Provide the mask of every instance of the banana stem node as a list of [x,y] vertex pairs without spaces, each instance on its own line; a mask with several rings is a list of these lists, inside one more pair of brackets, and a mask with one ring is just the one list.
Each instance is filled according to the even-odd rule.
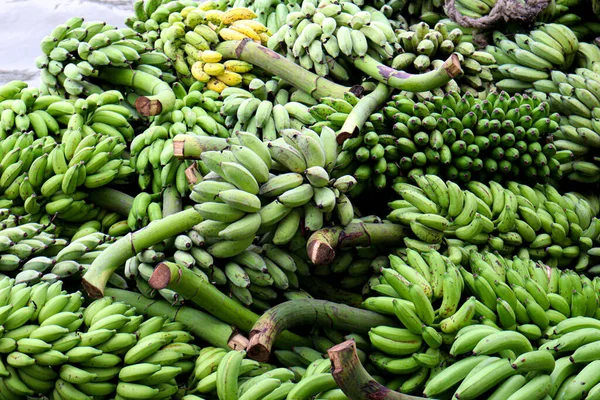
[[315,265],[326,265],[334,261],[336,249],[341,249],[362,246],[380,245],[389,246],[398,246],[403,244],[403,240],[406,235],[406,228],[396,224],[382,223],[351,223],[344,227],[336,226],[322,229],[315,232],[308,238],[307,247],[308,256]]
[[349,340],[334,346],[327,351],[332,364],[332,374],[336,382],[340,388],[349,399],[356,400],[425,400],[424,398],[407,395],[392,390],[380,384],[368,373],[359,360],[356,350],[356,344],[354,340]]
[[360,99],[358,103],[349,114],[341,129],[337,134],[337,141],[341,146],[346,139],[358,136],[361,129],[371,114],[375,112],[387,100],[393,89],[380,82],[374,91]]
[[247,352],[249,357],[260,362],[265,362],[269,360],[272,347],[275,340],[281,331],[298,326],[315,326],[324,327],[359,333],[366,333],[373,327],[382,325],[391,326],[398,325],[394,320],[374,312],[327,301],[314,299],[299,299],[282,303],[266,311],[257,321],[250,331]]
[[393,88],[413,92],[423,92],[432,90],[442,86],[463,73],[458,56],[453,53],[439,68],[423,74],[410,74],[406,72],[396,70],[381,63],[369,56],[359,57],[353,60],[355,67],[375,79]]

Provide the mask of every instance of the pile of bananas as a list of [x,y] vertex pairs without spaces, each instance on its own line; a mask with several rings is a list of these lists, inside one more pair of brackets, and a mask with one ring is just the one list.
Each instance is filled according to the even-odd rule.
[[123,97],[119,91],[108,91],[90,96],[86,99],[68,100],[52,95],[34,96],[28,88],[18,92],[0,102],[0,122],[7,137],[2,141],[2,173],[0,177],[0,193],[15,206],[22,206],[27,214],[36,215],[44,211],[67,221],[80,222],[96,219],[101,209],[85,202],[86,193],[82,188],[97,188],[113,182],[126,181],[134,171],[121,155],[127,146],[125,142],[133,137],[133,129],[128,120],[131,116],[130,108],[121,104]]
[[232,128],[233,132],[242,131],[254,134],[264,141],[274,140],[281,136],[281,130],[290,129],[302,130],[305,125],[312,125],[317,121],[307,106],[316,106],[317,101],[310,96],[300,90],[294,89],[282,82],[274,79],[264,81],[255,77],[248,85],[248,90],[240,88],[227,88],[221,94],[223,101],[220,113],[225,116],[225,123],[228,128]]
[[[571,267],[578,271],[584,271],[591,266],[590,255],[597,253],[600,227],[600,222],[596,217],[599,205],[597,196],[587,198],[577,193],[560,194],[549,184],[533,188],[514,182],[507,182],[507,188],[491,180],[489,186],[473,180],[466,185],[468,190],[462,190],[452,181],[445,182],[433,174],[417,178],[417,186],[399,183],[393,187],[403,199],[389,203],[393,210],[388,216],[389,220],[409,226],[418,240],[406,239],[405,243],[407,247],[422,251],[431,248],[440,249],[444,238],[450,247],[463,247],[466,243],[478,246],[486,246],[505,255],[513,254],[518,250],[519,257],[526,259],[545,260],[550,266]],[[467,258],[467,250],[455,253],[461,257],[452,261],[461,262]]]
[[397,40],[390,22],[384,14],[374,9],[363,9],[351,2],[344,1],[339,3],[323,0],[316,4],[309,0],[304,0],[300,10],[288,14],[284,25],[272,35],[268,42],[268,47],[283,54],[308,70],[312,70],[320,76],[329,76],[337,80],[345,81],[350,78],[349,71],[350,67],[343,57],[363,57],[367,54],[375,58],[391,61],[396,51]]
[[[91,223],[84,224],[80,230],[69,241],[56,234],[60,232],[63,237],[65,232],[49,223],[48,225],[32,222],[18,224],[18,219],[7,210],[3,209],[3,228],[0,232],[0,239],[3,243],[0,252],[0,271],[8,274],[13,272],[16,283],[54,282],[72,277],[77,277],[85,272],[90,265],[115,239],[98,231],[89,233],[99,227]],[[115,273],[111,278],[111,284],[119,288],[127,288],[124,278]],[[92,221],[99,225],[98,221]]]
[[[330,372],[331,366],[329,359],[323,359],[321,353],[313,349],[297,347],[293,351],[275,351],[277,357],[285,357],[292,362],[292,368],[277,368],[272,365],[260,363],[246,358],[245,351],[227,351],[217,348],[204,348],[198,358],[194,372],[191,377],[193,385],[192,393],[212,398],[276,399],[310,398],[314,396],[318,398],[347,398],[338,387]],[[189,397],[194,400],[200,397]]]
[[[218,258],[232,257],[242,252],[253,242],[256,235],[271,232],[273,244],[282,245],[289,243],[301,229],[310,232],[320,229],[334,219],[343,225],[350,223],[354,217],[354,209],[346,194],[357,181],[351,176],[343,176],[335,180],[330,180],[329,174],[333,168],[337,154],[337,144],[334,131],[324,128],[320,135],[308,129],[301,132],[293,129],[283,130],[281,138],[265,143],[250,133],[238,132],[234,135],[238,144],[232,143],[227,150],[202,152],[201,158],[205,166],[213,173],[205,175],[204,180],[194,186],[192,199],[200,204],[194,206],[205,220],[200,224],[202,233],[207,239],[212,238],[217,241],[208,248],[209,253]],[[270,175],[270,170],[277,170],[280,175]]]
[[[98,68],[109,65],[119,67],[128,67],[134,65],[150,65],[145,68],[153,71],[157,62],[156,58],[162,58],[158,53],[150,52],[152,46],[145,40],[141,34],[129,28],[117,28],[100,21],[84,22],[83,18],[71,18],[58,26],[47,36],[42,41],[41,46],[42,54],[36,58],[36,66],[41,70],[42,92],[54,95],[73,96],[87,95],[102,92],[102,88],[92,82],[98,75]],[[160,76],[167,81],[174,81],[175,77],[167,72]],[[163,63],[158,65],[168,66],[166,57],[162,55]]]
[[[598,383],[597,379],[585,379],[596,365],[592,354],[598,343],[598,278],[592,280],[573,271],[524,261],[515,257],[512,261],[491,253],[470,252],[468,262],[457,268],[451,260],[434,250],[421,253],[408,249],[400,256],[390,255],[390,267],[381,269],[380,281],[371,288],[383,296],[369,298],[362,304],[365,308],[397,317],[405,328],[382,326],[370,329],[369,338],[373,349],[369,356],[374,365],[384,371],[419,383],[410,391],[399,390],[406,393],[424,393],[427,397],[438,398],[454,393],[457,398],[475,399],[487,393],[487,398],[499,399],[516,398],[535,392],[541,396],[550,394],[551,398],[581,398]],[[556,395],[562,391],[571,397]],[[539,373],[527,376],[532,370]]]
[[[285,248],[271,244],[259,246],[250,246],[239,254],[232,257],[223,259],[214,256],[205,249],[211,242],[203,237],[206,224],[178,236],[166,246],[155,246],[140,253],[126,262],[123,273],[127,279],[135,280],[139,290],[147,297],[154,297],[156,293],[148,286],[148,281],[154,271],[155,266],[164,261],[173,262],[192,271],[206,280],[211,282],[244,305],[262,311],[271,307],[273,303],[283,299],[300,298],[298,275],[305,276],[310,275],[309,266],[300,256]],[[162,289],[157,292],[172,303],[181,303],[182,299],[174,291]]]
[[459,55],[461,65],[464,70],[464,75],[457,79],[462,91],[474,90],[480,92],[492,85],[494,78],[492,73],[497,67],[494,56],[484,51],[478,51],[463,32],[460,28],[448,29],[453,25],[440,21],[432,27],[424,22],[411,26],[407,29],[399,29],[395,31],[403,52],[395,56],[391,63],[392,68],[400,70],[422,72],[439,66],[450,54],[455,53]]
[[593,53],[597,53],[597,58],[589,63],[591,68],[577,68],[574,73],[568,74],[558,71],[553,71],[550,79],[538,81],[533,83],[535,90],[542,96],[546,95],[553,110],[560,112],[564,116],[559,131],[554,134],[556,146],[560,153],[561,169],[567,178],[576,182],[593,183],[600,181],[600,166],[598,157],[594,156],[593,149],[600,147],[600,125],[598,125],[598,118],[600,110],[600,77],[598,73],[600,69],[600,49],[582,42],[580,48],[594,47]]
[[514,34],[514,41],[510,39],[500,31],[495,31],[493,35],[495,46],[488,45],[485,50],[496,58],[499,73],[497,87],[512,93],[520,92],[533,88],[534,81],[549,79],[551,71],[560,71],[567,70],[573,63],[577,55],[579,47],[579,42],[574,32],[564,25],[552,23],[550,24],[541,24],[536,30],[532,30],[527,34]]
[[[541,101],[534,96],[520,95],[511,96],[506,93],[493,91],[483,100],[476,98],[469,92],[462,96],[454,92],[432,97],[430,101],[414,101],[403,95],[394,95],[381,111],[370,116],[374,129],[366,128],[364,134],[345,142],[338,157],[338,167],[345,168],[361,169],[360,176],[370,180],[372,175],[386,173],[390,168],[389,176],[413,177],[424,173],[437,174],[465,182],[475,179],[500,181],[517,177],[529,181],[543,181],[560,177],[560,164],[554,157],[556,146],[546,141],[559,127],[560,118],[558,114],[551,114],[549,104]],[[376,178],[382,181],[377,187],[384,187],[385,178]],[[353,163],[355,157],[360,164]]]
[[219,111],[223,103],[219,98],[219,94],[212,90],[201,91],[203,85],[198,82],[192,85],[187,92],[179,82],[173,85],[174,92],[178,101],[172,111],[161,114],[160,118],[155,118],[149,126],[132,140],[130,144],[130,158],[129,163],[135,171],[140,189],[148,190],[156,194],[161,193],[163,189],[170,185],[177,188],[183,198],[190,194],[184,170],[191,166],[192,162],[175,158],[173,152],[173,138],[177,135],[189,132],[201,136],[216,136],[225,138],[229,137],[229,131],[224,125],[225,119],[220,115]]
[[62,282],[49,283],[42,282],[30,287],[25,283],[17,284],[9,278],[3,278],[0,282],[3,334],[0,344],[1,361],[0,374],[0,385],[4,394],[17,398],[52,394],[56,398],[68,398],[87,399],[98,396],[117,395],[127,399],[168,398],[178,391],[178,384],[175,379],[181,374],[192,372],[194,365],[191,360],[198,355],[199,348],[188,343],[192,338],[182,324],[169,322],[164,318],[158,317],[146,320],[135,313],[135,309],[124,303],[114,301],[108,296],[83,307],[84,298],[80,292],[70,293],[62,289]]

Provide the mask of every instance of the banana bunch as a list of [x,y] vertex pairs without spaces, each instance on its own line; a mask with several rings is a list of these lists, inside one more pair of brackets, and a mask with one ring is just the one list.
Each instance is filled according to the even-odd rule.
[[462,190],[452,181],[445,182],[434,175],[417,176],[417,186],[401,183],[396,184],[394,188],[403,199],[389,204],[394,210],[386,217],[391,221],[410,226],[412,232],[418,239],[405,238],[406,247],[422,251],[431,248],[440,249],[443,241],[451,248],[456,247],[452,261],[457,263],[464,262],[468,257],[468,248],[463,251],[459,248],[471,244],[477,246],[488,246],[492,250],[507,255],[518,253],[523,259],[545,260],[550,266],[571,267],[581,272],[591,266],[588,251],[597,243],[600,226],[596,217],[598,209],[598,198],[587,198],[577,193],[560,194],[549,184],[532,187],[508,181],[506,189],[492,180],[488,186],[480,182],[472,181],[466,184],[467,190]]
[[489,14],[494,7],[498,1],[492,0],[488,0],[484,1],[480,0],[457,0],[455,3],[456,12],[457,11],[464,16],[472,18],[481,18]]
[[405,16],[408,16],[409,23],[417,23],[423,21],[429,24],[434,25],[445,17],[443,9],[444,2],[437,0],[421,0],[417,1],[395,0],[375,0],[368,3],[383,13],[389,19],[395,29],[408,25]]
[[578,52],[579,42],[574,32],[564,25],[553,23],[549,24],[541,24],[537,29],[525,34],[514,34],[514,40],[507,39],[509,38],[498,30],[493,33],[494,46],[488,45],[485,50],[495,56],[498,66],[498,72],[496,76],[498,88],[513,93],[531,89],[535,81],[549,79],[551,71],[560,70],[566,70],[573,64]]
[[[582,398],[598,381],[573,379],[580,371],[596,367],[594,353],[600,338],[598,315],[598,292],[600,277],[592,280],[571,270],[563,270],[515,257],[511,260],[494,253],[470,251],[468,262],[457,268],[451,259],[434,250],[421,253],[408,249],[389,256],[390,266],[379,269],[380,275],[371,288],[382,296],[366,298],[364,308],[397,317],[404,328],[381,326],[370,329],[369,340],[373,349],[368,356],[375,366],[412,384],[395,389],[405,393],[422,393],[431,399],[454,393],[453,397],[475,399],[486,393],[492,399],[521,398],[521,394],[544,393],[553,396],[561,390],[571,393],[583,382],[589,386],[572,398]],[[533,376],[524,376],[533,371],[540,371]],[[518,392],[520,397],[510,397]]]
[[[299,275],[304,276],[310,275],[309,266],[305,260],[290,249],[272,244],[251,245],[239,254],[229,258],[222,258],[211,254],[210,246],[219,240],[211,237],[212,233],[210,224],[198,224],[194,229],[175,237],[167,243],[156,245],[138,254],[127,261],[123,273],[126,278],[135,281],[139,290],[148,297],[153,297],[155,294],[147,283],[157,265],[162,262],[172,262],[189,269],[206,280],[211,282],[219,288],[246,306],[262,311],[271,307],[272,303],[282,301],[280,291],[285,298],[299,296]],[[164,289],[157,292],[172,303],[179,303],[183,300],[173,291]],[[305,240],[294,246],[295,251],[301,250],[305,252],[306,244]],[[293,238],[296,242],[301,238]]]
[[368,54],[374,58],[391,61],[396,51],[397,40],[390,22],[384,14],[371,7],[362,8],[349,1],[337,3],[328,0],[323,0],[318,3],[310,0],[304,0],[300,10],[288,14],[285,24],[270,37],[268,47],[283,54],[307,70],[312,70],[320,76],[330,76],[335,80],[346,81],[350,78],[350,66],[342,57],[363,57]]
[[497,67],[494,56],[484,51],[477,51],[469,39],[470,35],[465,35],[460,28],[449,29],[449,25],[443,22],[439,22],[432,27],[425,22],[421,22],[406,29],[395,30],[398,41],[402,45],[403,52],[395,56],[391,64],[392,68],[400,70],[422,72],[439,66],[450,54],[455,53],[459,55],[461,66],[464,70],[464,75],[456,80],[464,92],[470,88],[479,92],[492,84],[494,80],[493,72]]
[[[199,2],[187,0],[134,0],[133,5],[134,15],[126,18],[125,25],[142,35],[147,42],[153,46],[155,41],[159,38],[159,30],[164,23],[168,23],[169,16],[173,13],[180,13],[185,7],[191,7],[195,9]],[[209,1],[204,3],[206,8],[209,5],[214,6],[216,2]]]
[[222,93],[225,88],[239,86],[245,80],[243,79],[253,75],[249,73],[253,68],[252,64],[239,60],[228,60],[221,64],[222,57],[220,53],[209,50],[201,52],[200,61],[196,61],[192,64],[191,71],[194,78],[200,82],[205,83],[208,90],[212,90],[218,93]]
[[173,62],[173,67],[179,80],[185,87],[190,87],[195,81],[204,83],[206,88],[220,93],[225,87],[246,85],[254,76],[249,72],[254,68],[251,64],[236,60],[231,60],[221,63],[222,55],[210,49],[223,40],[237,40],[250,39],[266,45],[269,37],[268,28],[258,21],[253,20],[256,16],[252,11],[246,8],[235,8],[223,11],[215,7],[213,1],[197,5],[189,5],[179,11],[171,12],[168,16],[168,20],[160,24],[159,37],[154,43],[155,48]]
[[186,197],[190,194],[185,170],[192,165],[191,161],[177,159],[174,155],[173,138],[177,135],[189,132],[201,136],[217,136],[226,138],[230,135],[228,130],[224,125],[226,120],[218,113],[222,103],[218,98],[218,93],[211,90],[200,92],[202,84],[198,83],[192,85],[188,93],[180,83],[175,83],[173,87],[178,100],[175,109],[156,118],[142,134],[136,136],[131,142],[129,163],[135,171],[140,189],[149,190],[155,194],[161,193],[163,189],[170,185],[177,188],[182,197]]
[[[257,234],[271,233],[273,244],[283,245],[292,241],[299,231],[301,222],[306,233],[322,228],[326,222],[335,219],[343,225],[350,223],[354,217],[354,209],[346,194],[357,182],[352,176],[344,176],[331,181],[329,174],[333,168],[337,154],[337,144],[334,131],[325,127],[320,135],[308,129],[301,131],[290,129],[283,130],[281,138],[265,143],[252,134],[245,132],[237,132],[228,149],[221,151],[204,151],[200,157],[211,173],[204,176],[203,180],[194,186],[192,199],[199,203],[194,206],[204,219],[206,230],[203,234],[207,239],[211,237],[219,240],[208,248],[209,253],[218,258],[232,257],[246,250]],[[270,170],[279,174],[272,176]]]
[[548,4],[546,8],[539,13],[536,18],[536,21],[549,23],[550,22],[558,23],[573,27],[578,26],[582,18],[577,15],[576,11],[583,3],[579,0],[551,0]]
[[[16,132],[2,141],[3,156],[1,181],[2,193],[8,199],[21,202],[26,212],[34,215],[44,211],[49,214],[58,214],[59,218],[74,222],[82,222],[96,218],[101,209],[85,202],[86,192],[77,189],[102,187],[110,183],[127,180],[134,171],[120,154],[126,149],[125,138],[130,139],[134,130],[126,119],[130,114],[129,109],[115,102],[95,103],[110,99],[108,95],[95,99],[91,96],[75,105],[71,102],[52,96],[40,96],[36,102],[49,102],[45,110],[41,109],[31,112],[41,118],[47,118],[44,127],[52,125],[57,134],[61,134],[59,143],[53,136],[43,136],[35,140],[32,132]],[[0,119],[6,131],[12,130],[11,122],[16,120],[15,113],[6,103],[12,100],[5,100],[0,106],[3,110]],[[76,107],[86,107],[88,111],[81,109]]]
[[314,396],[318,398],[333,398],[348,399],[338,387],[330,372],[331,366],[329,359],[323,358],[321,353],[313,349],[304,347],[295,347],[292,351],[276,350],[275,355],[287,368],[257,362],[246,358],[246,351],[228,351],[218,348],[202,348],[190,378],[192,388],[189,392],[205,397],[225,399],[230,398],[241,398],[251,400],[263,398],[276,399],[310,398]]
[[61,281],[50,284],[45,281],[30,287],[5,278],[0,283],[4,308],[3,326],[5,330],[0,348],[1,371],[3,392],[16,398],[52,394],[56,398],[71,398],[84,399],[99,396],[118,395],[124,398],[155,398],[163,393],[168,398],[179,389],[175,380],[180,374],[191,372],[194,366],[190,359],[198,355],[199,349],[189,343],[191,336],[180,323],[168,323],[165,318],[157,317],[144,321],[144,317],[135,314],[135,309],[124,303],[114,301],[109,297],[98,300],[86,307],[82,307],[84,299],[80,292],[69,293],[63,290]]
[[[546,95],[552,108],[563,115],[560,130],[554,133],[555,144],[560,153],[561,170],[568,179],[578,182],[587,183],[594,183],[600,180],[600,170],[598,166],[598,160],[593,153],[593,149],[600,147],[600,127],[597,123],[600,112],[600,93],[597,89],[600,82],[600,63],[592,61],[589,68],[582,67],[577,69],[571,74],[566,74],[559,71],[553,71],[550,79],[534,82],[534,88],[540,96]],[[580,43],[580,49],[589,46],[585,43]],[[595,48],[594,53],[598,50],[595,45],[590,47]]]
[[259,0],[255,1],[241,0],[234,0],[230,6],[234,8],[245,7],[250,9],[257,15],[256,20],[266,26],[270,32],[275,32],[281,28],[286,22],[288,14],[294,12],[301,10],[300,4],[293,2],[278,2],[271,0]]
[[[442,96],[433,96],[430,101],[415,101],[403,95],[394,95],[377,116],[378,120],[385,119],[388,134],[383,142],[386,155],[390,152],[390,161],[396,162],[402,180],[425,173],[438,174],[465,182],[479,177],[483,180],[493,179],[499,181],[518,176],[530,181],[542,181],[560,176],[560,163],[553,158],[556,148],[551,143],[543,144],[559,127],[560,118],[559,114],[550,114],[550,105],[533,96],[517,94],[511,97],[505,92],[491,91],[484,100],[476,98],[470,91],[461,96],[454,92],[447,93]],[[346,159],[352,156],[351,151],[342,151],[339,156]]]
[[100,21],[84,22],[83,18],[71,18],[53,29],[51,33],[42,39],[41,46],[42,54],[35,59],[36,65],[41,71],[41,76],[43,92],[54,95],[71,96],[77,96],[100,92],[101,88],[92,82],[98,74],[98,68],[107,65],[122,67],[128,67],[136,63],[145,64],[146,59],[142,55],[151,50],[151,46],[144,40],[141,34],[129,28],[117,28]]
[[287,129],[301,130],[305,124],[310,125],[318,122],[308,107],[317,105],[317,101],[311,96],[280,81],[273,79],[265,81],[255,77],[248,85],[248,89],[236,88],[227,88],[221,94],[223,101],[220,113],[225,116],[225,125],[234,132],[241,131],[252,133],[259,137],[264,141],[274,140],[281,136],[281,131]]
[[[17,283],[23,283],[52,282],[78,276],[86,271],[91,264],[115,239],[98,231],[90,232],[101,226],[97,220],[85,224],[69,241],[58,235],[64,232],[60,227],[31,222],[20,224],[7,212],[2,222],[4,227],[0,232],[0,240],[4,243],[0,252],[0,271],[14,278]],[[121,288],[127,287],[123,278],[117,274],[112,275],[110,281],[112,285]]]

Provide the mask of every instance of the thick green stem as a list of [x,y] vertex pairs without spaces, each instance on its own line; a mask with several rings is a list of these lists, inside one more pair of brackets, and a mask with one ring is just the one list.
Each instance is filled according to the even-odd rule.
[[238,59],[243,60],[259,67],[280,78],[300,90],[311,95],[318,100],[323,97],[329,97],[342,98],[345,92],[352,91],[359,96],[362,92],[362,87],[358,86],[352,88],[343,86],[332,82],[307,70],[296,64],[288,60],[276,52],[249,39],[245,39],[241,41],[229,41],[220,43],[216,49],[226,59]]
[[382,104],[387,100],[393,89],[380,82],[376,89],[368,95],[362,98],[349,114],[341,129],[337,134],[337,140],[340,145],[347,139],[358,135],[361,129],[371,114],[381,107]]
[[322,300],[312,299],[299,299],[282,303],[266,311],[251,329],[249,336],[248,356],[258,361],[264,362],[269,359],[273,343],[280,331],[298,326],[318,326],[358,333],[366,333],[373,327],[384,325],[393,326],[397,324],[394,320],[374,312]]
[[173,149],[175,157],[183,159],[199,159],[203,151],[221,151],[228,147],[228,143],[226,139],[217,137],[180,134],[174,137],[173,142]]
[[425,400],[424,398],[407,395],[393,391],[377,382],[366,370],[362,365],[356,352],[356,345],[354,340],[348,340],[329,349],[328,354],[332,364],[332,373],[335,380],[340,388],[349,399],[356,400]]
[[429,72],[421,74],[410,74],[403,71],[398,71],[390,67],[384,65],[367,55],[364,58],[358,57],[352,61],[355,67],[375,79],[396,89],[414,92],[422,92],[432,90],[441,87],[455,77],[463,73],[457,54],[452,54],[439,68]]
[[102,252],[93,262],[83,277],[82,283],[89,296],[93,298],[98,298],[103,296],[104,290],[109,278],[114,271],[127,260],[143,250],[148,248],[170,237],[186,231],[202,221],[202,217],[193,209],[189,209],[152,222],[147,226],[137,231],[128,234],[114,243]]
[[156,300],[147,298],[139,293],[123,290],[111,288],[107,288],[104,295],[113,297],[118,301],[122,301],[136,308],[139,313],[153,317],[157,316],[170,318],[171,320],[178,321],[184,324],[194,336],[203,340],[214,346],[221,347],[227,349],[237,345],[239,335],[234,327],[219,320],[208,314],[196,309],[186,306],[176,307],[163,300]]
[[[171,262],[163,262],[156,267],[149,281],[150,286],[156,290],[167,288],[176,292],[184,298],[192,302],[223,322],[237,326],[243,332],[248,333],[260,317],[256,314],[225,295],[209,282],[188,269]],[[281,348],[290,349],[294,346],[311,346],[311,341],[290,332],[284,332],[276,344]]]
[[90,191],[87,199],[96,205],[110,211],[115,212],[123,216],[127,216],[132,207],[134,198],[118,190],[104,187],[104,188],[95,189]]
[[169,84],[145,72],[123,68],[111,67],[102,67],[99,71],[98,78],[113,84],[126,86],[141,90],[152,95],[150,96],[141,96],[136,99],[135,106],[138,112],[145,116],[151,116],[160,114],[163,112],[171,111],[175,105],[176,97]]
[[398,246],[403,244],[403,240],[406,235],[406,228],[396,224],[384,223],[361,223],[352,223],[344,227],[336,226],[319,230],[313,233],[309,238],[307,244],[307,252],[312,262],[316,265],[325,265],[331,263],[335,257],[335,249],[339,249],[361,246],[381,245],[386,246]]

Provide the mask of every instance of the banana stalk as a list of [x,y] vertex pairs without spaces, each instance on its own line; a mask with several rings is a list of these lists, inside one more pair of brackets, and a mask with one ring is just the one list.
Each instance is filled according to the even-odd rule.
[[370,115],[380,108],[390,95],[393,89],[380,82],[374,91],[361,99],[358,103],[352,110],[345,121],[341,129],[337,134],[337,142],[341,145],[346,139],[357,136]]
[[151,94],[151,96],[139,96],[135,102],[135,106],[138,112],[145,116],[153,116],[170,111],[174,108],[176,97],[169,84],[147,73],[141,71],[112,67],[102,67],[99,72],[98,78],[116,85],[121,85],[131,87]]
[[125,216],[127,216],[131,210],[134,198],[127,194],[115,189],[103,187],[103,188],[96,189],[89,191],[88,200],[98,206],[105,209],[119,214]]
[[328,350],[328,354],[332,364],[332,373],[335,380],[338,385],[347,397],[354,400],[367,400],[371,399],[386,400],[425,400],[422,398],[404,394],[391,390],[377,382],[366,370],[362,365],[358,357],[356,350],[356,344],[354,340],[348,340],[333,347]]
[[[185,299],[194,303],[223,322],[237,326],[243,332],[249,332],[258,320],[259,316],[219,291],[215,286],[190,270],[171,262],[163,262],[156,267],[149,281],[151,287],[158,290],[166,288],[175,291]],[[286,349],[290,349],[295,346],[311,346],[311,341],[290,332],[283,332],[277,342],[277,346]]]
[[182,159],[200,159],[201,154],[205,151],[220,151],[225,149],[229,145],[225,139],[217,137],[180,134],[174,137],[173,142],[173,153],[175,157]]
[[316,265],[325,265],[331,263],[335,257],[335,250],[360,246],[382,245],[385,246],[402,246],[406,232],[405,228],[395,224],[391,224],[363,223],[352,223],[344,227],[336,226],[319,230],[313,233],[309,238],[307,244],[307,252],[312,262]]
[[208,314],[194,308],[183,306],[179,307],[175,307],[163,300],[155,300],[147,298],[138,293],[112,288],[107,288],[105,294],[136,308],[139,312],[152,317],[157,316],[161,317],[165,316],[175,321],[183,323],[193,335],[204,340],[214,346],[226,349],[238,349],[241,343],[247,342],[247,339],[237,332],[232,326],[221,321]]
[[215,50],[221,53],[224,59],[239,59],[250,63],[261,68],[278,77],[300,90],[311,95],[318,100],[322,97],[328,97],[343,98],[344,93],[350,91],[351,88],[339,85],[317,75],[286,59],[276,52],[256,43],[249,39],[245,39],[241,41],[228,41],[220,43]]
[[195,225],[202,222],[202,217],[193,209],[189,209],[152,222],[143,229],[130,233],[112,244],[96,258],[82,279],[82,283],[89,296],[93,298],[98,298],[103,296],[105,287],[112,273],[128,259],[134,256],[141,251],[150,247],[164,240],[190,229]]
[[378,326],[394,326],[398,324],[393,320],[374,312],[327,301],[314,299],[299,299],[282,303],[266,311],[258,320],[250,332],[247,353],[249,357],[260,362],[265,362],[269,360],[272,347],[277,335],[284,330],[297,326],[318,326],[358,333],[366,333],[372,328]]
[[439,68],[423,74],[410,74],[403,71],[399,71],[384,65],[367,55],[363,57],[358,57],[352,61],[354,66],[366,74],[379,81],[396,89],[412,92],[423,92],[432,90],[440,87],[446,84],[452,79],[463,73],[457,54],[452,54]]

